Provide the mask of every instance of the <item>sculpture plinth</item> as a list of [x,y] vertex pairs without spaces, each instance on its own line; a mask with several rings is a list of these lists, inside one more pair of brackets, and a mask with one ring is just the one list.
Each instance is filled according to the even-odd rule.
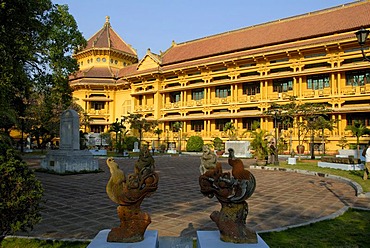
[[135,169],[133,174],[128,174],[127,179],[123,171],[119,169],[118,165],[113,158],[107,158],[107,164],[110,169],[111,177],[106,188],[107,193],[110,199],[119,205],[117,208],[118,215],[120,219],[120,227],[112,228],[108,235],[107,240],[109,242],[123,242],[125,243],[138,242],[143,240],[146,229],[151,222],[150,215],[142,211],[140,206],[145,197],[149,196],[157,190],[159,176],[154,170],[154,161],[148,149],[144,148],[139,157],[139,159],[135,164]]
[[215,196],[221,204],[221,211],[214,211],[210,217],[217,225],[220,232],[220,239],[225,242],[242,243],[257,243],[257,236],[255,231],[246,226],[246,220],[248,213],[248,205],[246,201],[254,192],[256,185],[255,179],[252,173],[244,169],[244,166],[241,160],[235,158],[233,149],[229,149],[229,164],[232,168],[231,174],[228,172],[223,172],[220,163],[216,162],[214,167],[210,166],[199,178],[199,182],[201,189],[201,193],[210,198]]

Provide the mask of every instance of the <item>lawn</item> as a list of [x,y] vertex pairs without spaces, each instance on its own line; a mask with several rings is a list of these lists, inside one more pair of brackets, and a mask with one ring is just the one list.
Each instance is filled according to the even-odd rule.
[[294,228],[279,232],[261,233],[260,235],[270,247],[348,247],[370,247],[370,243],[369,239],[370,235],[370,211],[350,210],[333,220],[328,220],[315,223],[304,227]]
[[318,167],[317,163],[321,160],[304,160],[298,161],[297,159],[297,164],[295,165],[288,165],[287,162],[280,162],[280,163],[279,167],[293,169],[305,170],[310,171],[318,172],[344,177],[356,182],[362,186],[364,192],[370,192],[370,180],[365,181],[362,179],[363,175],[363,171],[349,171],[337,169],[324,168]]
[[81,242],[77,241],[71,242],[65,241],[43,240],[38,239],[20,238],[16,238],[10,237],[12,238],[7,238],[3,241],[2,246],[4,248],[57,248],[85,248],[90,243],[88,242]]

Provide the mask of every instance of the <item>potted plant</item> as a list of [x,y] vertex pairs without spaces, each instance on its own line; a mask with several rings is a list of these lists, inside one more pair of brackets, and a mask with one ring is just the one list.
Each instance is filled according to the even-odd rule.
[[222,139],[218,137],[216,137],[213,141],[213,146],[217,155],[222,155],[224,152],[224,145]]

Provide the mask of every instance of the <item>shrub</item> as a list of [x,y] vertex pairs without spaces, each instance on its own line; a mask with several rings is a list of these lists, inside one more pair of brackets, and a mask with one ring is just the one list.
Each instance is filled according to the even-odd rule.
[[37,180],[32,170],[29,169],[26,163],[22,161],[15,153],[14,150],[8,150],[5,155],[0,156],[0,180],[1,184],[0,193],[0,245],[5,236],[12,234],[19,230],[26,231],[30,229],[41,220],[41,215],[39,214],[41,201],[43,193],[41,182]]
[[202,148],[204,144],[202,137],[198,136],[191,136],[188,141],[186,146],[186,150],[189,152],[197,152],[202,151]]
[[218,137],[216,137],[215,139],[214,137],[213,144],[214,149],[219,151],[224,150],[224,145],[222,139]]
[[132,151],[134,148],[134,144],[135,142],[139,142],[139,139],[137,137],[133,136],[126,136],[124,140],[125,143],[127,147],[127,150]]

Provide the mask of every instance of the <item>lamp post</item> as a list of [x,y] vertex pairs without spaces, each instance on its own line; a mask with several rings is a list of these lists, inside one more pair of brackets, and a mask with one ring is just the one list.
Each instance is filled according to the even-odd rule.
[[279,165],[278,154],[278,133],[277,120],[277,116],[279,113],[278,109],[277,111],[276,109],[274,112],[274,117],[275,133],[275,138],[274,155],[274,165],[277,166]]
[[364,51],[364,47],[366,43],[366,41],[370,33],[370,31],[366,29],[362,28],[354,34],[356,35],[359,45],[361,46],[361,50],[364,60],[369,61],[370,63],[370,58],[366,56],[366,55]]

